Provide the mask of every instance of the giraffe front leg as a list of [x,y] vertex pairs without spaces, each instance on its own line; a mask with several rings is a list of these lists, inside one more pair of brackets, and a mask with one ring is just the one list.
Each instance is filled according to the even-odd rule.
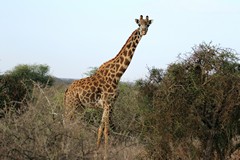
[[109,124],[109,113],[110,111],[108,106],[106,107],[104,107],[104,109],[102,117],[101,123],[98,130],[98,134],[97,147],[99,149],[101,141],[103,130],[104,127],[104,136],[105,144],[104,148],[105,146],[104,151],[104,159],[107,159],[108,155],[107,157],[108,153],[108,140]]
[[101,141],[103,130],[104,126],[105,128],[106,115],[110,114],[106,112],[109,112],[106,108],[105,106],[103,112],[102,117],[98,131],[97,147],[97,149],[99,149]]

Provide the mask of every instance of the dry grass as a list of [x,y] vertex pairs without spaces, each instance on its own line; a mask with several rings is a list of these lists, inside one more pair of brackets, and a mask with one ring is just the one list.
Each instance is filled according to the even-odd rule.
[[[11,159],[103,159],[103,147],[96,151],[96,145],[97,129],[96,125],[90,123],[84,122],[79,118],[70,126],[63,128],[63,95],[65,87],[64,85],[60,85],[49,88],[42,89],[36,85],[34,89],[33,95],[31,100],[28,104],[27,110],[20,116],[13,111],[9,110],[5,115],[5,117],[0,120],[0,159],[6,160]],[[109,151],[110,159],[146,159],[146,154],[143,145],[139,143],[136,137],[126,138],[122,141],[119,141],[119,135],[110,132],[111,142]]]

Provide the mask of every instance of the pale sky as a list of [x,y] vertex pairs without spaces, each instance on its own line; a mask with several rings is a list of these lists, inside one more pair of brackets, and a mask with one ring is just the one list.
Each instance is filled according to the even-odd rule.
[[225,48],[233,48],[240,54],[240,0],[121,0],[117,1],[109,0],[0,0],[0,72],[1,74],[19,64],[46,64],[50,66],[50,71],[52,75],[60,78],[83,78],[85,73],[89,71],[89,67],[98,67],[106,61],[114,57],[119,51],[133,31],[138,27],[134,20],[141,15],[148,16],[154,20],[148,31],[147,35],[143,37],[135,52],[135,54],[129,67],[122,78],[123,81],[133,81],[137,79],[144,78],[147,73],[147,67],[165,68],[171,63],[176,62],[178,54],[189,52],[193,46],[205,42],[211,42]]

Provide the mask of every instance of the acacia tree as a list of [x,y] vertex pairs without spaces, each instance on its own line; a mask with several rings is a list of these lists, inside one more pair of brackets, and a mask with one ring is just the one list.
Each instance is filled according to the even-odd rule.
[[[164,77],[159,86],[154,98],[154,105],[155,111],[152,116],[149,116],[154,123],[154,124],[151,134],[162,135],[157,139],[151,139],[151,141],[155,142],[155,154],[158,153],[165,156],[164,158],[173,158],[172,149],[181,142],[185,142],[192,157],[197,156],[207,160],[214,159],[214,152],[218,159],[224,159],[239,146],[232,144],[232,139],[238,135],[240,130],[240,64],[237,55],[233,50],[227,49],[223,49],[219,47],[204,43],[193,48],[193,53],[184,58],[180,58],[178,62],[170,65],[167,70]],[[162,151],[156,152],[157,146]],[[199,145],[193,144],[197,141],[201,143]]]

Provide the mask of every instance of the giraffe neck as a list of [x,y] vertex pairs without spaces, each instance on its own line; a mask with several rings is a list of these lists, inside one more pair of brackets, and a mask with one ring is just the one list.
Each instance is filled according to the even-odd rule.
[[126,42],[118,54],[112,59],[106,62],[102,65],[99,68],[96,73],[109,78],[108,81],[108,82],[112,82],[111,81],[117,84],[120,80],[121,77],[124,73],[128,67],[131,61],[134,54],[136,48],[140,41],[142,37],[142,35],[140,35],[140,33],[139,29],[136,29],[131,35]]

